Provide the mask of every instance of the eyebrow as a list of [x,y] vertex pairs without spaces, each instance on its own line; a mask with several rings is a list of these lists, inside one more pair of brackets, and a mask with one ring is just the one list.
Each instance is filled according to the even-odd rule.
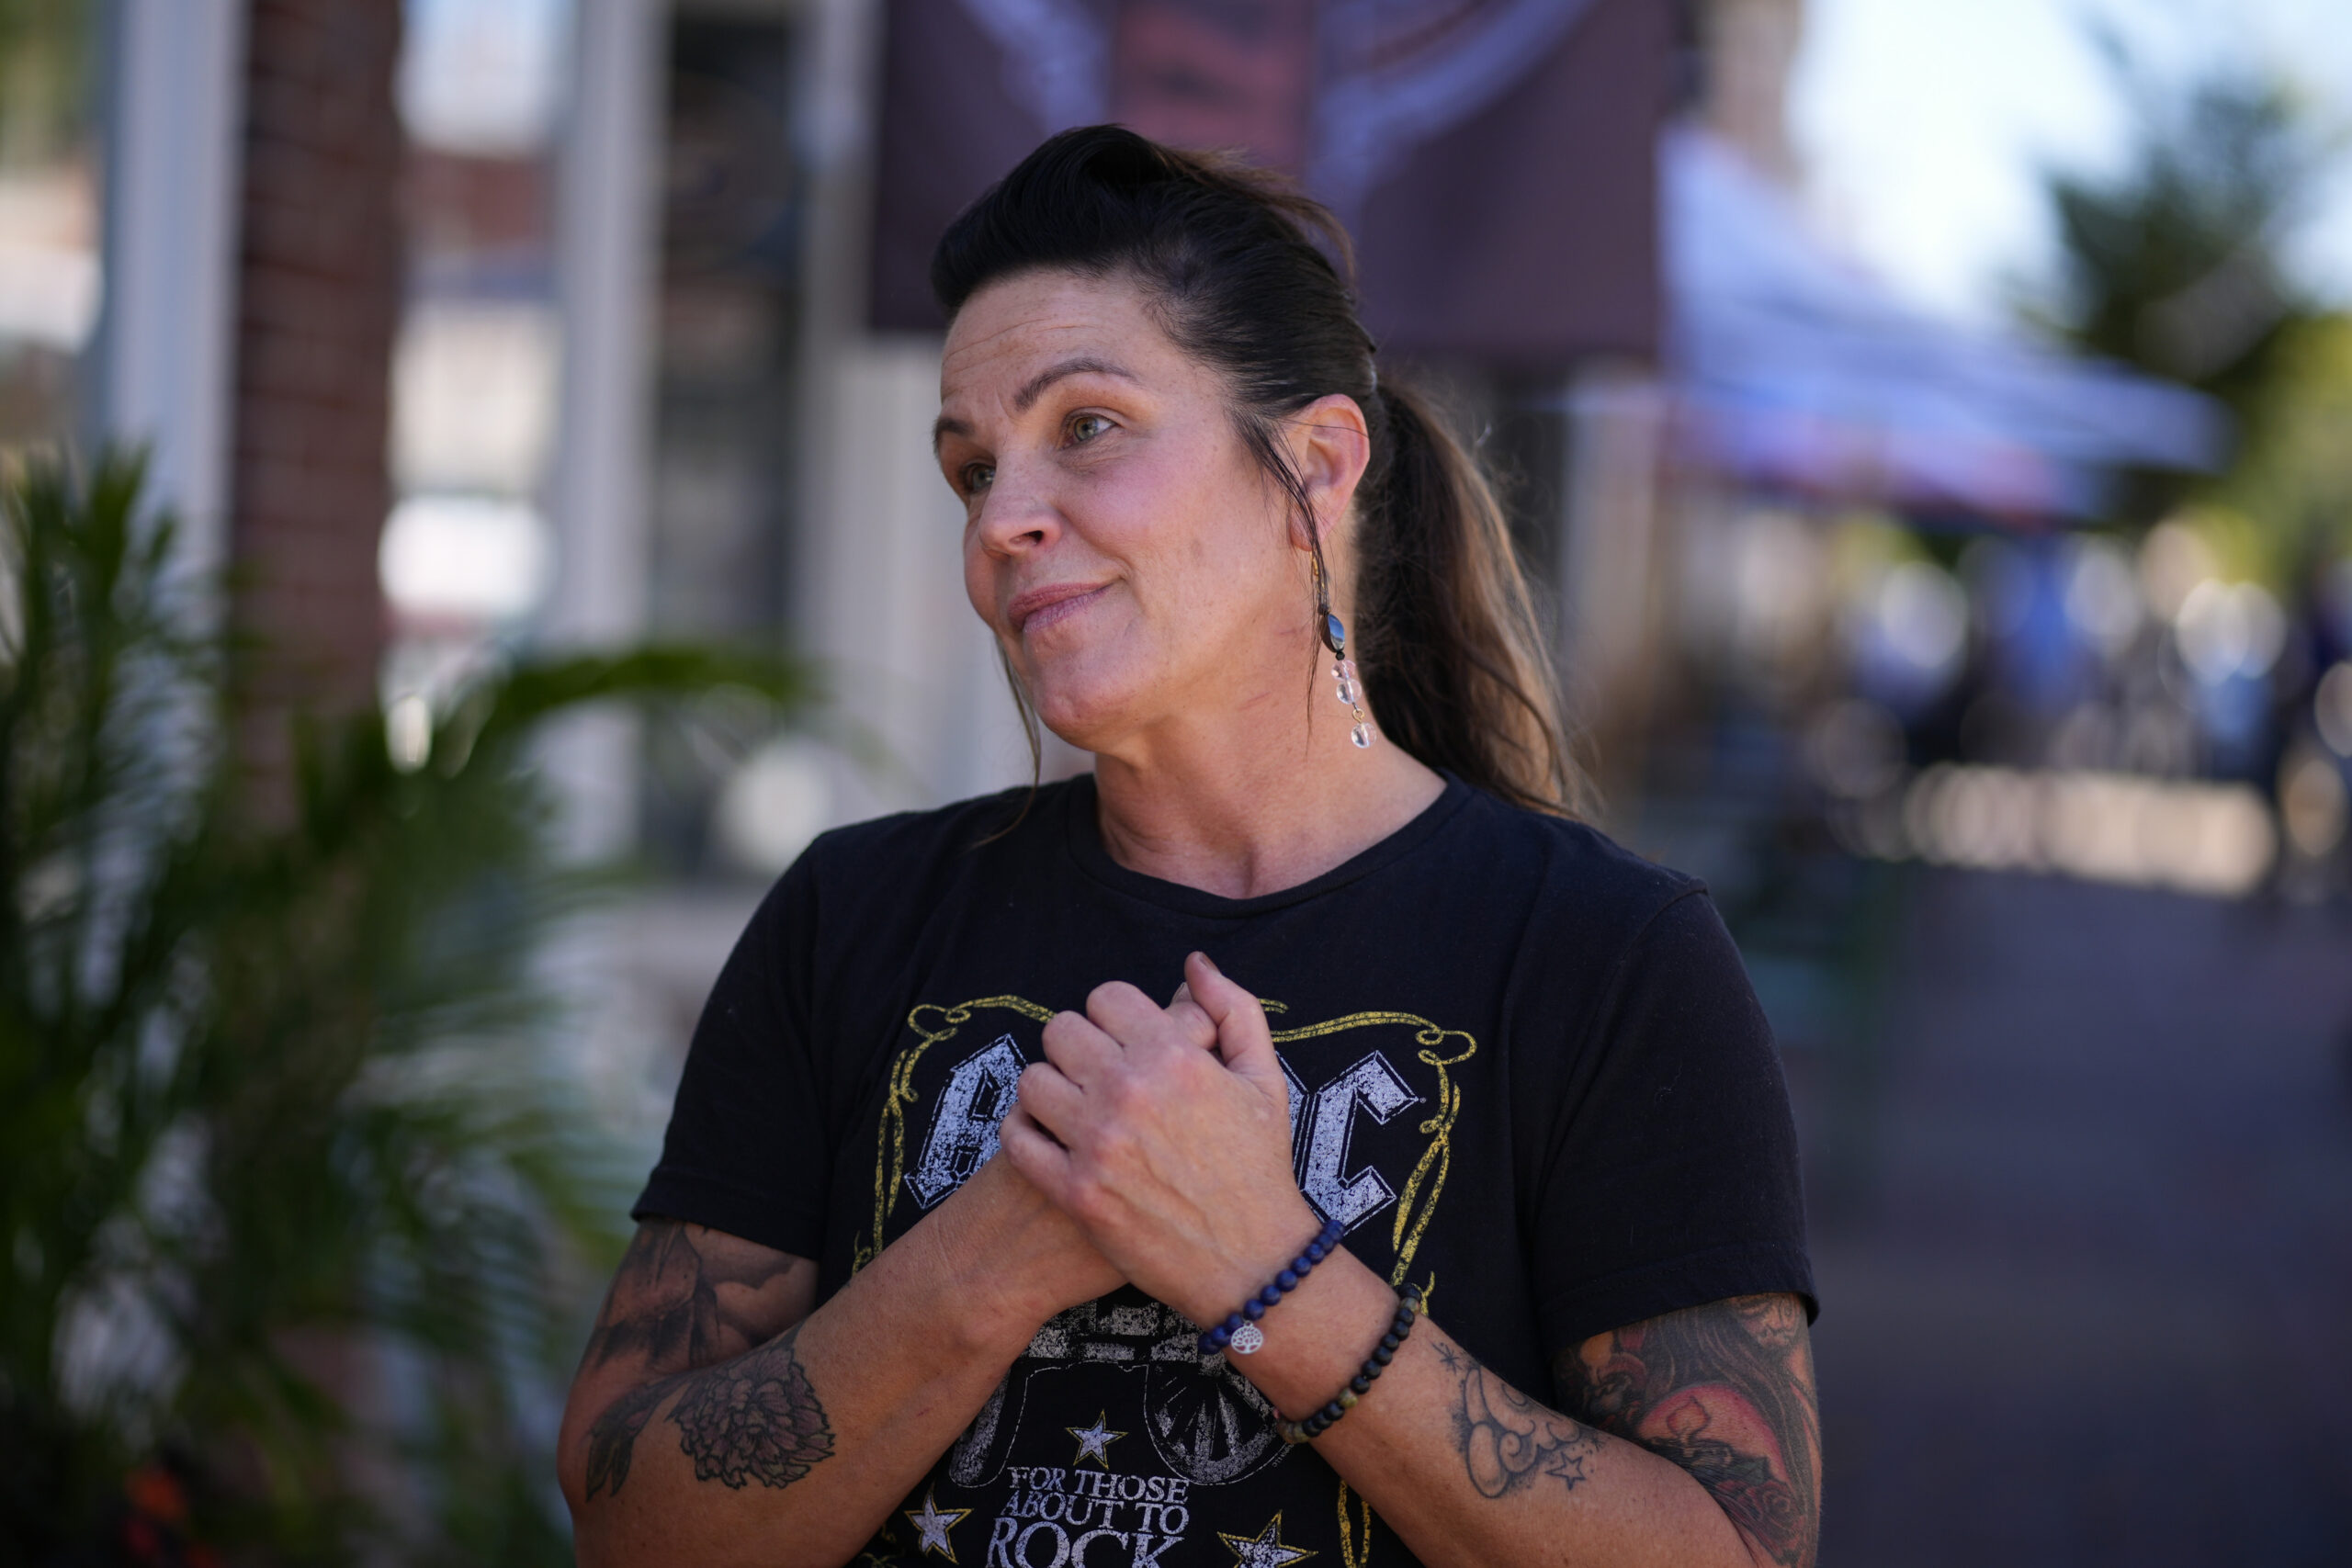
[[[1016,391],[1011,402],[1015,412],[1026,412],[1051,385],[1062,379],[1080,375],[1102,375],[1132,381],[1139,379],[1129,371],[1112,362],[1095,356],[1077,356],[1056,363],[1033,377]],[[968,436],[973,433],[967,424],[943,414],[934,423],[933,444],[935,452],[944,435]]]

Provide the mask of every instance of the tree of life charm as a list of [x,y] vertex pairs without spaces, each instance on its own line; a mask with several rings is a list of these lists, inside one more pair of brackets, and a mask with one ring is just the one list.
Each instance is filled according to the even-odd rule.
[[1231,1337],[1229,1348],[1237,1354],[1247,1355],[1256,1353],[1262,1346],[1265,1340],[1262,1332],[1254,1323],[1244,1323]]

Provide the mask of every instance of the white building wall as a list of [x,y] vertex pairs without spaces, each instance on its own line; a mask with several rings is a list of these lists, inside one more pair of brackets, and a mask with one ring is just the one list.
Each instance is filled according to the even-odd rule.
[[[557,266],[562,342],[558,445],[548,506],[557,532],[557,576],[541,621],[543,640],[555,647],[616,648],[639,639],[646,620],[652,292],[657,243],[657,152],[661,130],[666,0],[590,0],[576,10],[575,73],[565,113],[557,200]],[[627,714],[604,713],[569,720],[548,742],[548,761],[564,794],[571,844],[582,853],[601,856],[625,852],[635,840],[639,772],[637,726]]]
[[226,563],[230,408],[232,388],[239,176],[243,95],[244,0],[115,0],[106,98],[107,186],[103,285],[92,422],[99,437],[150,445],[150,501],[176,509],[183,522],[183,562],[193,572],[209,575]]
[[805,649],[830,669],[841,727],[867,735],[889,761],[879,770],[845,759],[836,769],[831,816],[835,822],[960,798],[1025,781],[1030,759],[988,634],[963,594],[960,509],[933,466],[928,441],[937,411],[938,339],[917,335],[876,336],[865,328],[875,130],[878,112],[882,8],[863,0],[814,0],[808,136],[817,182],[805,335],[802,531],[793,592]]

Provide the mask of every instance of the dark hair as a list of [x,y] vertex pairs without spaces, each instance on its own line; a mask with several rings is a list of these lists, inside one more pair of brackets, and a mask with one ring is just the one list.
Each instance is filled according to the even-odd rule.
[[[1371,462],[1357,490],[1359,576],[1351,647],[1380,730],[1415,757],[1517,804],[1555,813],[1581,807],[1586,784],[1565,748],[1557,684],[1503,513],[1485,475],[1424,399],[1374,368],[1375,345],[1359,321],[1345,270],[1352,268],[1347,236],[1332,214],[1277,176],[1226,155],[1168,149],[1116,125],[1067,130],[1046,141],[948,226],[932,258],[931,286],[950,318],[983,286],[1017,274],[1058,270],[1136,279],[1175,345],[1227,378],[1239,433],[1257,460],[1305,511],[1306,493],[1280,438],[1280,421],[1328,394],[1347,394],[1362,407],[1370,434]],[[1035,715],[1014,683],[1035,741]]]

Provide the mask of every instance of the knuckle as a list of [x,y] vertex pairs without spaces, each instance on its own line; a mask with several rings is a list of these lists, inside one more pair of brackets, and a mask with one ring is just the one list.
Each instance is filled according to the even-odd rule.
[[1125,1118],[1115,1116],[1091,1128],[1088,1141],[1088,1152],[1096,1168],[1102,1170],[1124,1168],[1131,1160],[1136,1150],[1137,1140],[1134,1130]]
[[1107,1218],[1110,1206],[1108,1192],[1099,1179],[1090,1173],[1082,1173],[1074,1177],[1066,1194],[1066,1207],[1070,1215],[1083,1225],[1096,1224]]
[[1103,1107],[1115,1121],[1113,1125],[1122,1136],[1127,1135],[1125,1123],[1141,1109],[1148,1097],[1140,1081],[1134,1073],[1121,1072],[1108,1077],[1099,1087]]

